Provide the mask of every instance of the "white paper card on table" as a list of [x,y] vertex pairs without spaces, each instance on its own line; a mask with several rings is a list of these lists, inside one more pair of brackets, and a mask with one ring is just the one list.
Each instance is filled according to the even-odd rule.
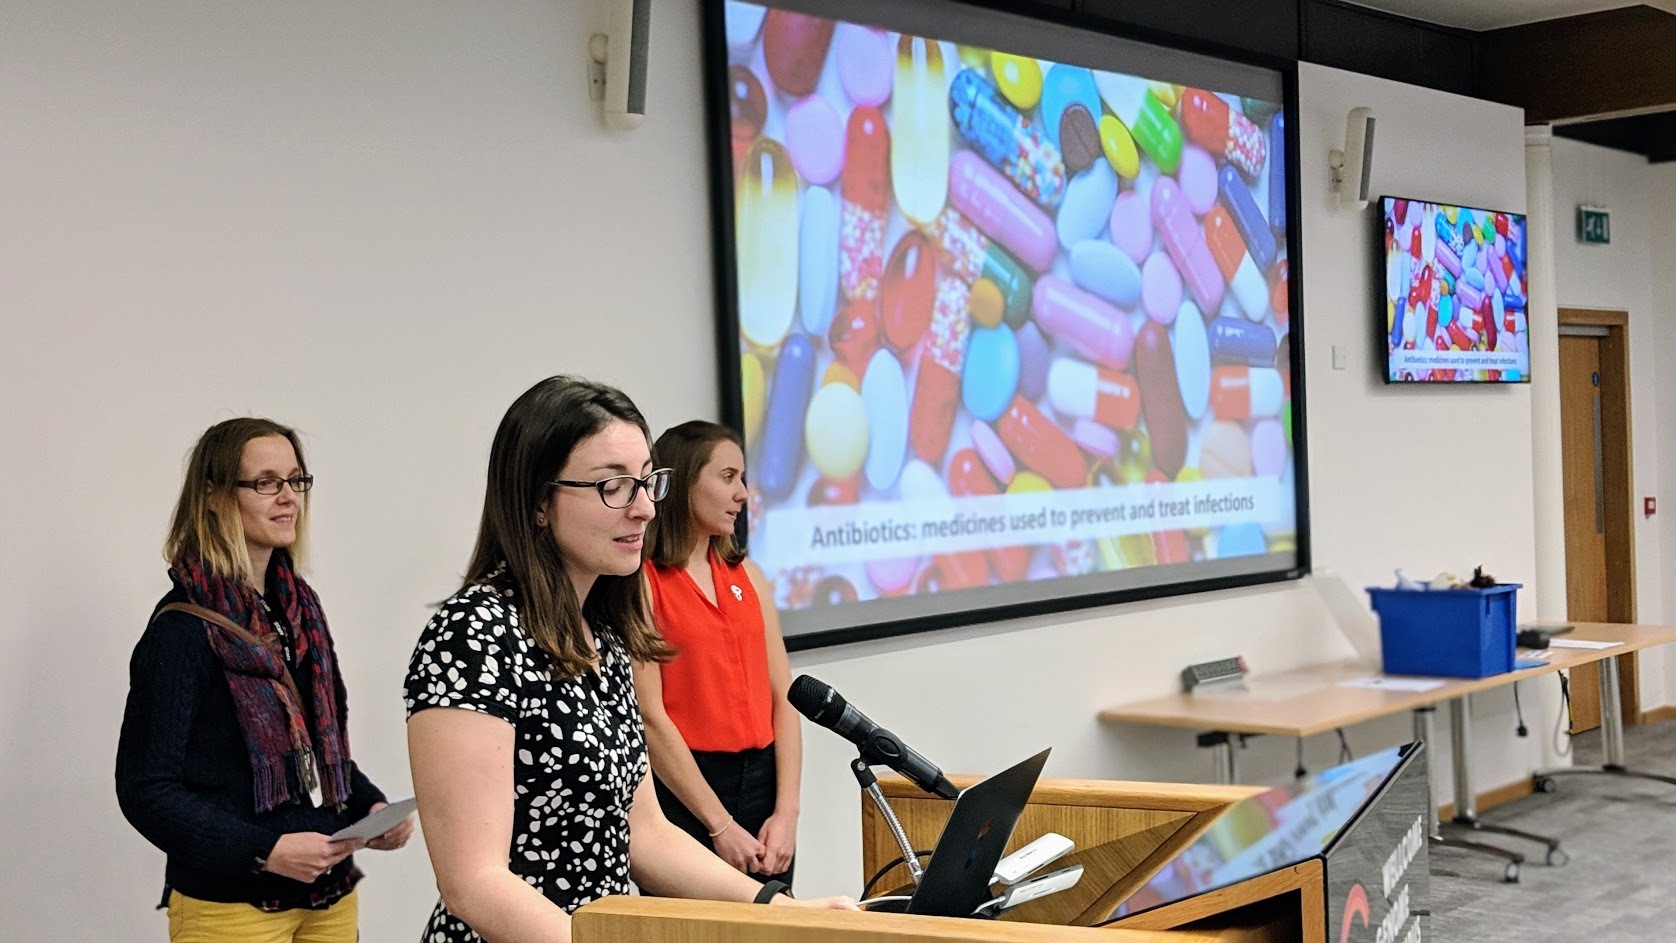
[[1377,676],[1341,681],[1337,685],[1341,687],[1360,688],[1419,693],[1434,690],[1445,685],[1447,681],[1435,679],[1417,678],[1382,677]]
[[1579,639],[1550,639],[1549,648],[1560,648],[1590,650],[1600,650],[1620,646],[1624,643],[1617,641],[1595,641]]
[[331,835],[329,840],[338,841],[357,838],[367,840],[377,837],[394,827],[416,809],[416,798],[408,798],[388,805]]

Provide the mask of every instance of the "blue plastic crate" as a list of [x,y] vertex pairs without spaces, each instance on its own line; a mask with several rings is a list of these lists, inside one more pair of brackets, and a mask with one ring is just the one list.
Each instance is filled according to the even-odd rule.
[[1381,624],[1383,671],[1390,674],[1478,678],[1513,670],[1516,632],[1516,593],[1522,584],[1508,583],[1484,589],[1434,590],[1404,590],[1370,587],[1367,591]]

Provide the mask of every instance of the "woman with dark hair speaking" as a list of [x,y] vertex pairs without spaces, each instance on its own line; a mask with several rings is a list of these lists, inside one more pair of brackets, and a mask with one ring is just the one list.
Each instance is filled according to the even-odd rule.
[[748,498],[740,437],[731,429],[697,419],[666,430],[653,447],[659,461],[674,468],[676,482],[666,506],[648,530],[648,578],[657,630],[677,651],[671,661],[637,663],[635,681],[647,729],[659,798],[668,817],[737,869],[790,883],[796,838],[801,760],[801,720],[786,698],[791,673],[771,590],[762,572],[734,542],[735,523]]
[[[384,797],[350,757],[345,686],[319,599],[297,571],[307,526],[308,495],[313,484],[296,431],[268,420],[241,417],[216,424],[202,435],[190,456],[165,549],[174,588],[159,604],[132,655],[130,688],[117,752],[116,783],[120,808],[138,831],[167,854],[165,900],[173,943],[243,940],[351,943],[357,939],[356,869],[350,855],[364,844],[360,840],[332,841],[328,836],[385,805]],[[414,826],[410,817],[364,845],[390,851],[405,844]]]
[[410,757],[416,796],[441,897],[422,938],[427,942],[569,940],[569,913],[600,896],[629,893],[631,880],[653,894],[854,909],[848,897],[799,902],[730,868],[666,819],[653,792],[630,662],[665,659],[671,652],[652,627],[639,571],[646,529],[669,486],[670,471],[654,467],[646,423],[630,399],[612,387],[561,375],[542,381],[520,396],[504,415],[491,446],[483,513],[465,584],[432,618],[418,638],[406,681]]

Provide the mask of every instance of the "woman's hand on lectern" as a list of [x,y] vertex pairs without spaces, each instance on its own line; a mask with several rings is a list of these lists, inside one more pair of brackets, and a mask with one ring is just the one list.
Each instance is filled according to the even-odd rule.
[[795,899],[781,893],[770,900],[770,904],[776,906],[789,906],[816,909],[861,910],[855,898],[848,896],[838,896],[809,899]]

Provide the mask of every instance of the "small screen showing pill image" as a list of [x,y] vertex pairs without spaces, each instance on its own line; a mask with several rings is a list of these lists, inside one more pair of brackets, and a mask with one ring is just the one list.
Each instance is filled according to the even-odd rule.
[[771,577],[784,631],[794,648],[827,635],[1021,606],[1049,609],[1294,576],[1301,572],[1298,457],[1293,436],[1285,79],[1276,71],[988,10],[912,0],[719,0],[708,6],[712,105],[727,117],[717,151],[729,243],[717,248],[734,286],[723,307],[736,336],[739,371],[727,379],[747,445],[750,553]]
[[1380,229],[1385,289],[1382,301],[1387,382],[1528,382],[1530,363],[1527,320],[1526,217],[1520,214],[1455,206],[1387,196],[1381,200]]

